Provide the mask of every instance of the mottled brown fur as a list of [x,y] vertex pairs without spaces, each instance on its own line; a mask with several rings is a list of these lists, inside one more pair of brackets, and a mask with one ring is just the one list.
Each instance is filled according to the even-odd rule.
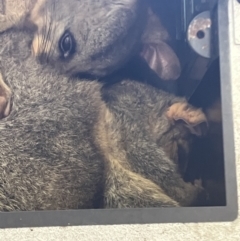
[[166,114],[169,107],[175,103],[186,103],[185,99],[179,98],[147,85],[128,80],[103,88],[99,82],[73,79],[59,75],[56,70],[38,65],[32,58],[27,42],[32,38],[25,33],[17,33],[9,32],[0,36],[0,67],[7,82],[13,93],[13,104],[11,114],[0,122],[0,211],[91,208],[148,207],[183,206],[196,205],[206,199],[205,192],[202,187],[184,182],[178,164],[178,160],[172,160],[169,154],[169,145],[173,139],[176,144],[175,150],[178,152],[180,143],[190,144],[192,133],[185,121],[175,122],[169,119]]
[[[182,206],[192,205],[196,203],[200,200],[199,196],[204,191],[200,188],[184,182],[181,175],[182,171],[178,162],[177,155],[179,148],[183,148],[187,153],[191,140],[191,129],[182,122],[177,123],[167,117],[168,108],[177,102],[185,106],[186,100],[169,94],[146,85],[141,84],[131,81],[122,81],[122,82],[104,89],[103,96],[111,113],[110,121],[103,121],[105,128],[105,133],[108,133],[107,138],[102,142],[100,137],[99,146],[102,147],[103,143],[106,143],[105,148],[101,148],[105,152],[106,159],[118,160],[118,164],[121,164],[123,168],[149,180],[158,185],[168,197],[176,201]],[[202,116],[203,114],[199,109],[195,109],[195,116]],[[206,119],[197,120],[193,125],[198,124],[202,121],[206,123]],[[172,160],[172,152],[175,150],[175,158]],[[169,145],[176,146],[169,149]],[[194,109],[192,106],[192,114],[194,114]],[[184,118],[186,114],[182,112]],[[102,126],[99,129],[104,130]],[[109,120],[109,113],[108,116],[107,120]],[[118,172],[118,179],[120,174]],[[199,115],[200,111],[202,115]]]

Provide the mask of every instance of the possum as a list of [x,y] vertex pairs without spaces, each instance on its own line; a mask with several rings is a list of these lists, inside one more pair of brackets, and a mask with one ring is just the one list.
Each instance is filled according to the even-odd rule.
[[87,208],[118,208],[192,206],[205,202],[207,195],[201,185],[194,185],[183,180],[181,166],[177,154],[180,149],[187,153],[190,147],[191,137],[204,135],[207,125],[206,117],[202,111],[188,104],[185,99],[170,94],[146,84],[127,79],[105,88],[100,82],[64,76],[49,66],[42,66],[35,62],[28,44],[32,37],[31,33],[8,31],[0,36],[0,67],[7,85],[12,90],[11,111],[9,115],[0,122],[0,211],[29,210],[47,210]]

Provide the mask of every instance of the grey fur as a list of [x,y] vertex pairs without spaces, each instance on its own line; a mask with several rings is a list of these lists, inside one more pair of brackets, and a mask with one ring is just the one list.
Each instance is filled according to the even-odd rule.
[[[23,27],[36,25],[37,29],[33,44],[35,53],[42,62],[47,62],[53,65],[64,73],[74,74],[85,73],[100,77],[109,74],[124,64],[140,47],[141,37],[145,24],[147,16],[147,7],[146,0],[103,0],[99,1],[93,0],[71,0],[66,2],[65,0],[17,0],[5,0],[6,4],[6,15],[0,15],[0,27],[0,32],[9,28],[12,24],[16,27]],[[66,29],[74,36],[76,44],[76,52],[67,59],[62,58],[59,48],[59,42]],[[26,18],[27,14],[30,17]]]
[[[33,52],[37,56],[41,63],[49,63],[53,65],[62,72],[72,75],[80,73],[100,77],[110,74],[124,65],[135,54],[141,53],[146,60],[149,66],[164,80],[174,80],[178,78],[181,72],[181,67],[178,58],[170,46],[165,42],[169,41],[168,33],[157,16],[151,12],[146,0],[103,0],[99,1],[93,0],[71,0],[67,2],[63,0],[4,0],[5,4],[5,11],[4,15],[0,15],[0,33],[13,27],[20,28],[38,27],[35,29],[35,36],[32,45]],[[70,32],[75,40],[76,45],[74,53],[67,57],[63,57],[59,47],[60,40],[66,31]],[[143,51],[141,51],[141,45],[143,45]]]
[[92,130],[98,118],[98,112],[100,97],[99,91],[100,87],[97,83],[90,82],[72,83],[65,77],[59,76],[49,70],[40,68],[30,56],[28,44],[29,37],[24,33],[15,34],[11,33],[2,35],[0,44],[1,54],[0,60],[3,74],[13,93],[13,105],[11,114],[0,122],[1,139],[0,144],[1,151],[0,158],[0,210],[19,210],[85,208],[94,207],[95,195],[102,189],[103,173],[103,164],[101,156],[93,141]]
[[[156,70],[159,76],[165,79],[176,79],[180,73],[179,62],[174,52],[165,42],[168,38],[168,34],[157,17],[150,11],[147,13],[147,0],[113,0],[109,1],[103,0],[98,1],[92,0],[88,1],[84,0],[79,1],[73,0],[67,2],[62,0],[4,0],[5,9],[4,14],[0,14],[0,32],[8,30],[12,28],[25,29],[30,27],[37,26],[37,30],[33,28],[34,36],[32,43],[32,51],[37,56],[41,63],[54,65],[53,66],[62,73],[71,75],[80,73],[90,75],[103,77],[122,67],[130,58],[136,54],[140,54],[141,46],[144,42],[144,50],[147,55],[148,64]],[[59,42],[66,29],[73,34],[76,44],[76,50],[74,54],[66,59],[62,58],[59,47]],[[10,110],[9,101],[11,97],[11,90],[5,85],[4,80],[0,74],[0,118],[8,115]],[[148,25],[144,25],[148,18]]]
[[[44,35],[44,39],[51,42],[51,50],[46,53],[50,52],[49,63],[53,65],[65,73],[75,74],[80,73],[86,73],[94,76],[101,77],[113,72],[129,60],[133,53],[136,53],[140,44],[140,38],[144,28],[144,24],[146,20],[147,6],[145,0],[103,0],[99,1],[93,0],[69,1],[67,5],[65,0],[47,0],[42,10],[48,18],[49,23],[44,25],[50,27],[47,29],[48,35],[44,34],[47,30],[43,28],[38,28],[38,35]],[[72,33],[76,41],[76,51],[71,58],[61,61],[59,53],[58,40],[67,28]]]
[[14,33],[10,31],[0,36],[0,67],[6,82],[10,87],[13,93],[13,104],[11,114],[0,122],[0,211],[92,208],[105,207],[105,208],[165,206],[193,205],[201,196],[205,197],[205,193],[202,188],[183,181],[177,159],[172,157],[165,145],[189,139],[190,133],[184,122],[172,123],[165,115],[168,108],[171,104],[181,102],[186,103],[184,99],[178,98],[146,85],[129,81],[122,82],[109,88],[103,89],[100,83],[66,78],[47,67],[44,68],[36,63],[31,55],[28,45],[31,36],[24,32]]

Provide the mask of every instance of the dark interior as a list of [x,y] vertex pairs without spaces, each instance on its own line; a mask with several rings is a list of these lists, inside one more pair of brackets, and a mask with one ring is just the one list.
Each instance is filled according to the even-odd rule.
[[[156,13],[159,14],[164,25],[168,30],[172,38],[171,45],[176,52],[181,62],[183,72],[180,77],[173,86],[176,94],[186,96],[191,104],[204,110],[210,107],[217,99],[221,98],[221,93],[220,72],[218,50],[216,46],[218,46],[218,39],[214,35],[211,39],[211,54],[210,58],[206,58],[202,57],[191,49],[186,37],[186,33],[192,19],[202,12],[207,11],[211,12],[212,22],[212,29],[213,35],[217,30],[217,26],[215,22],[217,1],[213,0],[202,1],[200,0],[189,1],[169,0],[156,1],[152,0],[152,6]],[[193,181],[194,179],[201,178],[205,186],[210,189],[212,193],[216,193],[215,197],[210,200],[209,205],[214,206],[222,206],[226,205],[225,183],[224,176],[224,161],[223,144],[222,123],[210,123],[210,130],[207,135],[203,138],[196,140],[190,155],[188,167],[185,174],[185,181]],[[201,31],[199,31],[197,37],[204,38]],[[198,73],[194,74],[194,69],[198,69]]]

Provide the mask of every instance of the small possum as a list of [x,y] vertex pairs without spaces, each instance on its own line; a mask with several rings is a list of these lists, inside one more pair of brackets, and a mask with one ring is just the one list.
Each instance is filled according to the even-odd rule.
[[88,208],[162,207],[197,205],[205,201],[207,194],[201,186],[185,182],[182,176],[177,153],[181,150],[187,153],[189,149],[192,137],[203,134],[207,125],[206,117],[202,111],[189,105],[184,98],[180,98],[142,83],[126,80],[104,88],[99,81],[78,80],[60,75],[58,71],[48,66],[43,67],[35,62],[28,45],[31,36],[23,32],[8,31],[0,36],[0,67],[6,82],[13,92],[11,114],[0,121],[1,132],[0,139],[0,211],[33,210],[50,210]]
[[[145,0],[123,0],[119,2],[102,0],[97,2],[92,0],[73,1],[55,0],[5,0],[5,15],[0,15],[0,33],[13,27],[22,29],[31,28],[35,33],[32,43],[32,52],[42,64],[51,64],[62,73],[71,75],[80,74],[78,73],[94,76],[94,78],[108,75],[121,67],[135,54],[140,54],[146,61],[150,68],[154,70],[161,79],[166,80],[174,80],[179,77],[181,70],[180,64],[178,58],[172,49],[166,42],[170,39],[166,30],[162,25],[160,19],[147,6]],[[0,77],[0,118],[5,117],[9,114],[10,108],[8,103],[12,92],[3,84],[4,80]],[[75,12],[79,14],[71,14]],[[36,29],[32,29],[35,25]]]
[[[84,0],[80,1],[74,0],[67,1],[61,0],[4,0],[5,13],[0,15],[0,33],[12,28],[25,29],[31,29],[35,34],[32,43],[32,52],[40,63],[45,64],[51,64],[62,73],[72,75],[80,73],[91,75],[95,78],[104,76],[114,71],[124,64],[140,47],[140,40],[145,24],[147,16],[147,10],[145,0],[124,0],[120,1],[110,0],[102,0],[98,1],[92,0]],[[0,76],[0,118],[5,117],[10,113],[9,102],[11,95],[11,91],[4,83],[2,76]]]

